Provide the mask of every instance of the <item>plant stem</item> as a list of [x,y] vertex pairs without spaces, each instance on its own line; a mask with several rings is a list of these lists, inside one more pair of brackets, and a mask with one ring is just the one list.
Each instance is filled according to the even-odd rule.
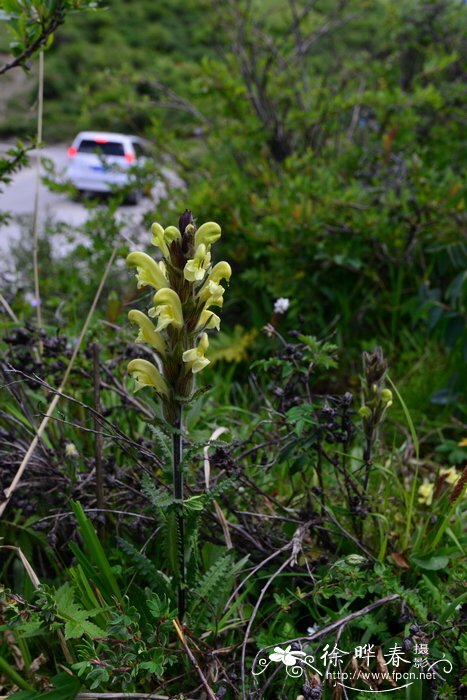
[[[40,295],[39,276],[38,249],[39,204],[41,179],[40,178],[41,162],[41,154],[43,131],[43,97],[44,75],[44,54],[42,50],[39,54],[38,102],[37,123],[37,148],[38,148],[36,164],[36,178],[33,220],[32,237],[34,280],[34,292],[36,307],[36,314],[38,331],[42,326],[41,301]],[[39,340],[39,352],[42,354],[41,342]]]
[[23,690],[30,692],[35,690],[27,681],[23,679],[17,671],[4,659],[0,657],[0,671],[5,675],[16,685]]
[[174,497],[178,503],[177,519],[179,552],[178,551],[179,567],[178,606],[178,611],[179,619],[182,620],[185,612],[185,581],[184,522],[182,510],[182,506],[184,493],[183,482],[183,471],[181,466],[183,454],[181,429],[182,427],[182,408],[179,404],[178,409],[178,414],[174,422],[173,445],[173,487]]
[[[94,407],[95,411],[93,416],[95,435],[95,470],[96,502],[98,511],[105,512],[104,488],[103,461],[103,439],[101,425],[98,416],[101,411],[100,386],[100,350],[99,345],[96,341],[92,346],[93,362],[93,387]],[[101,542],[103,542],[105,537],[105,519],[104,524],[100,523],[98,526],[98,533]]]
[[372,451],[374,436],[374,432],[373,430],[371,436],[367,436],[366,441],[365,449],[363,455],[363,461],[365,465],[364,487],[363,490],[364,494],[366,495],[368,488],[370,474],[372,463]]

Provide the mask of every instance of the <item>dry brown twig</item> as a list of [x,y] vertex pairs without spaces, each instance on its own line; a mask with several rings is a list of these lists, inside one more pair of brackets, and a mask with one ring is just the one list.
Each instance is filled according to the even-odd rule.
[[191,663],[197,672],[204,687],[206,691],[207,695],[210,700],[217,700],[216,694],[212,690],[197,661],[190,649],[188,645],[182,628],[178,620],[172,620],[176,632],[189,659]]
[[58,403],[61,393],[65,387],[93,315],[117,252],[116,246],[112,252],[102,277],[74,350],[69,362],[58,390],[53,398],[41,423],[38,428],[34,437],[10,485],[5,491],[5,499],[0,505],[0,517],[2,517],[14,491],[15,491],[40,439],[48,424]]

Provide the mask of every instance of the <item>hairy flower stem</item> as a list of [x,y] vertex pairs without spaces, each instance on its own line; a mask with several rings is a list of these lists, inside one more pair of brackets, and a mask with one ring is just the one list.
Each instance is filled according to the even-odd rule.
[[181,466],[183,454],[181,429],[182,427],[182,408],[178,405],[178,414],[174,420],[173,447],[173,489],[174,497],[179,504],[179,509],[177,513],[178,542],[179,550],[178,554],[179,564],[178,608],[178,616],[181,621],[185,611],[185,554],[184,550],[185,544],[184,520],[183,516],[182,507],[184,493],[183,480],[183,471]]
[[[137,389],[151,387],[161,399],[164,419],[173,431],[172,455],[173,459],[173,489],[174,503],[169,514],[170,564],[178,590],[178,617],[182,620],[186,605],[186,537],[184,515],[184,492],[182,460],[182,405],[191,400],[195,376],[211,362],[205,355],[209,345],[207,330],[219,330],[220,317],[209,309],[213,306],[222,307],[225,288],[219,283],[223,280],[228,282],[232,273],[230,265],[224,261],[211,264],[211,246],[221,237],[221,227],[215,222],[206,222],[198,228],[190,210],[186,209],[179,219],[179,228],[172,226],[164,228],[156,221],[151,225],[152,242],[162,253],[163,260],[156,260],[143,251],[133,251],[127,257],[128,264],[137,270],[138,288],[149,286],[156,290],[147,315],[138,309],[131,309],[128,319],[139,327],[137,342],[146,342],[158,361],[154,363],[144,358],[133,358],[128,365],[128,372],[135,377]],[[174,534],[178,541],[173,544]]]
[[372,455],[373,441],[374,437],[372,433],[371,436],[367,436],[366,443],[363,455],[363,461],[365,466],[364,485],[363,490],[364,494],[367,494],[368,487],[370,474],[372,463]]

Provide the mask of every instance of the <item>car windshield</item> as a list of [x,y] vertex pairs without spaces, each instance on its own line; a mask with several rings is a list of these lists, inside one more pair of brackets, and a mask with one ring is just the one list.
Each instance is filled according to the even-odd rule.
[[79,153],[95,153],[107,156],[124,156],[124,147],[122,143],[109,141],[100,141],[85,139],[80,144],[78,150]]

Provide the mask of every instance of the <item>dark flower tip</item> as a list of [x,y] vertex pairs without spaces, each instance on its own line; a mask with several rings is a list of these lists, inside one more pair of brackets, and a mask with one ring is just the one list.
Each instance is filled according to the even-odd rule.
[[377,384],[381,382],[387,370],[388,366],[383,354],[382,348],[378,346],[371,352],[373,353],[363,352],[363,364],[364,372],[368,385]]
[[183,237],[187,226],[191,224],[194,224],[194,221],[191,210],[186,209],[179,219],[179,229]]

